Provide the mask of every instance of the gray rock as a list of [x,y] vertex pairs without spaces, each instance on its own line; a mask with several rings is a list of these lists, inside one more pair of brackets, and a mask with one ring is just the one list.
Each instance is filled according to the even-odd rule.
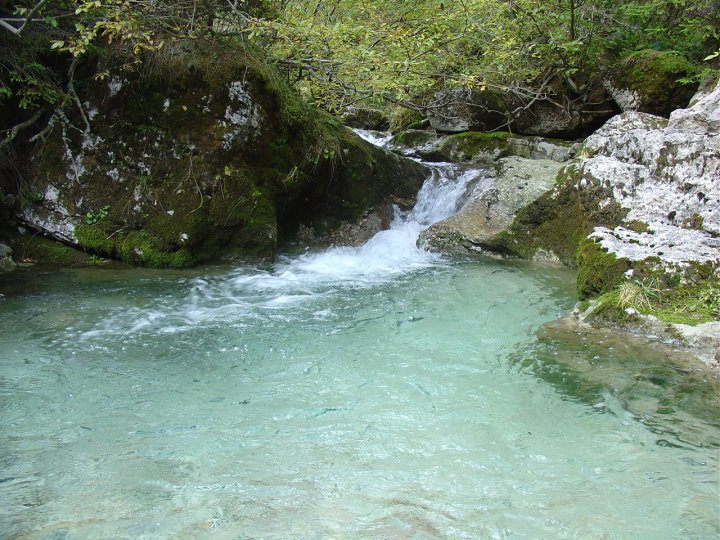
[[500,159],[490,179],[479,184],[469,199],[457,214],[432,226],[421,234],[418,243],[427,249],[447,253],[470,253],[483,251],[487,241],[511,225],[518,210],[527,205],[551,188],[562,165],[554,161],[529,159],[514,156]]
[[385,130],[390,126],[390,121],[387,115],[377,109],[359,108],[351,107],[344,113],[342,118],[344,124],[352,128],[378,131]]
[[521,108],[515,115],[514,124],[516,132],[525,135],[533,135],[545,137],[574,138],[581,134],[583,123],[582,114],[577,110],[564,107],[546,100],[541,100],[526,108]]
[[13,251],[11,247],[4,243],[0,243],[0,271],[13,270],[16,266],[16,265],[12,258]]
[[430,104],[427,113],[430,126],[437,131],[446,132],[463,132],[472,130],[483,131],[492,131],[508,125],[508,113],[507,108],[501,96],[494,92],[488,91],[474,91],[466,89],[451,89],[438,93]]
[[[690,109],[675,111],[667,124],[663,119],[641,113],[623,113],[586,140],[585,150],[589,157],[580,162],[577,174],[578,190],[590,185],[602,185],[612,190],[612,201],[627,209],[626,222],[641,222],[649,225],[644,233],[629,230],[620,224],[614,227],[598,227],[589,235],[610,252],[633,261],[643,260],[649,257],[658,257],[667,270],[679,269],[693,262],[720,264],[720,243],[716,238],[720,230],[720,111],[720,86]],[[610,199],[599,204],[610,204]]]
[[720,76],[716,74],[712,74],[703,78],[700,83],[696,92],[690,100],[688,108],[692,107],[699,101],[709,94],[712,93],[716,86],[720,81]]
[[703,96],[691,107],[687,109],[680,109],[673,112],[670,116],[669,127],[673,129],[704,132],[716,134],[720,133],[720,82],[719,80],[713,91],[708,93]]
[[474,132],[446,135],[438,135],[433,132],[416,130],[407,130],[396,135],[389,141],[389,147],[399,153],[431,161],[446,161],[460,163],[468,163],[491,164],[501,158],[515,156],[531,159],[550,160],[558,162],[565,162],[572,158],[581,144],[536,137],[528,137],[502,133],[486,133]]

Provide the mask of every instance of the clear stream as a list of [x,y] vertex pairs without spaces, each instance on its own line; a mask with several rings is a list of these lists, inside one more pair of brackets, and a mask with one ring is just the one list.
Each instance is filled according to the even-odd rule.
[[[483,189],[482,172],[439,166],[418,196],[418,206],[360,248],[336,248],[284,258],[271,267],[214,267],[182,272],[108,268],[17,272],[0,278],[0,538],[69,538],[409,538],[572,538],[663,539],[716,538],[720,531],[719,426],[716,393],[706,374],[618,346],[537,338],[540,325],[563,316],[574,304],[572,272],[561,269],[494,261],[451,261],[415,248],[419,231],[454,211],[467,189]],[[577,366],[596,363],[605,380],[593,380]]]

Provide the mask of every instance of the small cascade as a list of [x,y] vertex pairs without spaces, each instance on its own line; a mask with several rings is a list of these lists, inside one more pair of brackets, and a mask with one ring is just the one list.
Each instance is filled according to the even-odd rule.
[[[220,324],[242,324],[246,319],[273,314],[286,317],[288,308],[307,304],[345,289],[369,287],[390,282],[412,272],[444,264],[445,258],[416,246],[420,233],[431,225],[452,215],[457,211],[464,195],[482,175],[482,170],[463,168],[451,163],[427,164],[432,171],[419,192],[413,209],[403,212],[396,206],[393,221],[388,229],[379,232],[363,245],[358,247],[338,246],[294,256],[283,256],[269,269],[243,266],[221,277],[200,277],[182,282],[181,287],[188,288],[184,298],[174,298],[165,305],[160,299],[150,308],[131,309],[109,316],[94,328],[81,334],[83,338],[92,338],[108,334],[147,332],[175,333],[200,326],[212,326]],[[364,139],[380,145],[386,144],[390,138],[373,132],[361,132]]]

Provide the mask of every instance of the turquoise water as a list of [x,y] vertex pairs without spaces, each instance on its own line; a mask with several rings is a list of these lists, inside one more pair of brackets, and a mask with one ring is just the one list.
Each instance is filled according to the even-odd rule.
[[716,389],[706,374],[630,348],[571,339],[538,339],[537,328],[566,314],[574,303],[574,276],[569,270],[495,261],[460,262],[444,259],[415,247],[420,230],[452,214],[468,191],[489,187],[483,171],[440,164],[418,195],[417,206],[359,248],[336,248],[282,258],[270,267],[209,267],[187,272],[102,268],[44,271],[38,267],[0,276],[0,535],[5,538],[62,539],[89,538],[353,539],[516,538],[690,539],[718,537],[720,416]]
[[91,269],[4,278],[0,303],[1,391],[0,527],[8,538],[714,538],[718,532],[718,447],[670,443],[630,411],[582,400],[526,367],[549,353],[534,337],[538,325],[563,315],[573,304],[572,273],[563,270],[493,262],[453,263],[432,258],[414,270],[373,279],[299,279],[296,260],[272,269],[214,268],[191,272]]

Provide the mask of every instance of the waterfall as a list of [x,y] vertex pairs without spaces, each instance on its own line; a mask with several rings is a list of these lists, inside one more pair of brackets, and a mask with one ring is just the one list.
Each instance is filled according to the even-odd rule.
[[[440,260],[439,256],[417,247],[416,242],[421,232],[433,224],[454,214],[468,188],[483,172],[478,169],[465,169],[452,163],[435,163],[429,166],[431,173],[418,193],[414,209],[403,213],[396,207],[394,211],[394,218],[389,228],[376,234],[361,247],[332,247],[320,253],[310,253],[290,258],[281,258],[272,273],[261,275],[243,276],[237,280],[248,285],[264,288],[279,288],[301,284],[336,282],[370,283],[384,281],[390,277],[433,265]],[[358,130],[358,134],[366,140],[381,147],[386,145],[390,137],[378,133]]]
[[[446,260],[441,256],[418,247],[417,242],[420,233],[431,225],[456,213],[463,196],[474,182],[482,177],[482,171],[447,163],[427,164],[431,172],[418,193],[415,206],[405,213],[396,207],[390,227],[377,233],[363,245],[357,247],[337,246],[320,251],[280,257],[271,268],[243,266],[221,276],[206,275],[189,280],[184,279],[179,285],[187,291],[181,298],[159,299],[150,307],[128,308],[98,323],[94,329],[81,334],[84,339],[107,334],[149,332],[174,333],[204,325],[241,324],[248,318],[271,315],[282,317],[293,316],[283,308],[308,307],[316,301],[350,288],[371,287],[392,281],[410,273],[444,264]],[[390,138],[362,131],[361,136],[380,145],[385,145]]]

